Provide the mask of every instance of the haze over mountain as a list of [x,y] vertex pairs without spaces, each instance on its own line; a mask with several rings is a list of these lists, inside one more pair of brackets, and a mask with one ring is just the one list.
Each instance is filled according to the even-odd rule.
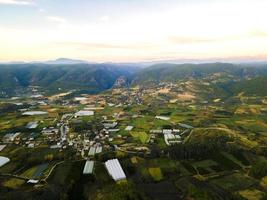
[[55,60],[51,60],[42,62],[38,61],[40,62],[37,61],[37,63],[48,64],[58,64],[62,65],[75,64],[84,64],[88,63],[86,64],[90,63],[90,62],[82,60],[73,59],[65,58],[59,58]]

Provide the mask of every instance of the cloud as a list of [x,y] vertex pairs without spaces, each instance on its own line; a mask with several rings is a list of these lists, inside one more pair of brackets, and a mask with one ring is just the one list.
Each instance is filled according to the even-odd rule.
[[26,0],[0,0],[0,4],[13,5],[31,5],[34,3],[32,1]]
[[59,23],[65,23],[68,21],[66,19],[61,17],[55,16],[48,16],[47,19],[49,21]]
[[160,47],[160,45],[147,43],[123,44],[105,43],[100,43],[76,42],[60,42],[56,44],[67,46],[71,46],[83,49],[88,49],[86,50],[93,49],[108,49],[106,50],[115,49],[131,50],[146,49],[151,49],[155,48]]
[[168,39],[170,43],[177,44],[189,44],[200,43],[213,42],[218,40],[213,38],[197,37],[193,37],[177,36],[170,36]]
[[266,38],[267,36],[267,31],[255,30],[256,31],[251,31],[249,34],[249,36],[256,37],[261,37]]
[[110,17],[108,16],[102,16],[100,19],[101,22],[108,22],[110,19]]

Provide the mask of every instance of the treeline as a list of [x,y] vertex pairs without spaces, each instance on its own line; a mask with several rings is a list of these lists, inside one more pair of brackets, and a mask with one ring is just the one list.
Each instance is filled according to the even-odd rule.
[[202,142],[197,143],[193,143],[179,144],[171,146],[167,148],[165,154],[166,152],[168,156],[173,159],[186,159],[184,160],[191,159],[203,159],[210,158],[210,156],[215,154],[221,151],[227,151],[232,153],[244,150],[239,146],[234,143],[232,138],[225,136],[218,136],[220,137],[213,138],[213,140],[202,141]]
[[0,106],[0,114],[3,114],[7,112],[13,112],[21,108],[22,107],[14,104],[8,103],[1,103]]

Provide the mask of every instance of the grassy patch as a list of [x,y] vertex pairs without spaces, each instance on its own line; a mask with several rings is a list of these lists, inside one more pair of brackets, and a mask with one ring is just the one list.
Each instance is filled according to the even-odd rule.
[[148,169],[150,176],[151,174],[151,176],[155,181],[159,181],[163,179],[163,176],[160,168],[150,168]]
[[20,179],[12,178],[3,183],[4,186],[7,187],[14,189],[17,189],[18,188],[25,183],[25,181]]
[[232,191],[236,191],[243,190],[249,188],[258,182],[256,180],[252,178],[239,173],[236,173],[234,174],[220,178],[211,180],[211,183],[213,183],[225,189]]
[[145,144],[148,140],[149,137],[147,133],[143,132],[131,132],[131,134],[134,138],[138,138],[141,142],[141,143]]
[[243,162],[241,162],[238,160],[232,155],[228,153],[224,152],[222,152],[223,155],[234,162],[235,163],[239,165],[240,167],[244,167],[242,163]]
[[136,156],[135,156],[131,158],[131,162],[134,164],[137,164],[138,162],[138,160]]
[[263,188],[267,189],[267,176],[266,176],[262,178],[260,182],[260,184]]
[[262,198],[264,195],[265,194],[261,191],[254,189],[246,189],[248,190],[239,191],[239,194],[243,197],[248,200],[257,200],[262,199]]
[[197,169],[200,174],[206,174],[212,172],[214,172],[213,168],[211,167],[218,166],[218,163],[212,160],[208,159],[206,160],[195,162],[193,163],[192,166]]

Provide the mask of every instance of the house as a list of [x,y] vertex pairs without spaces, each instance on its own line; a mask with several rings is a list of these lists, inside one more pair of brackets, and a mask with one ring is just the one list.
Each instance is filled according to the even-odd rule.
[[36,121],[34,122],[29,122],[26,126],[26,128],[30,129],[34,129],[38,127],[38,122]]
[[172,129],[173,133],[179,133],[181,131],[178,129],[173,129],[173,131]]
[[29,143],[28,146],[28,148],[34,148],[35,147],[34,143]]
[[125,129],[125,131],[130,131],[135,127],[131,126],[127,126]]
[[150,130],[150,133],[157,134],[161,134],[162,132],[162,130]]
[[126,176],[120,164],[118,159],[111,159],[113,160],[109,160],[105,162],[105,166],[109,174],[113,179],[113,180],[118,181],[126,179]]
[[111,128],[115,128],[118,124],[117,122],[114,122],[110,123],[103,123],[103,126],[107,129]]
[[45,128],[42,130],[42,134],[48,136],[56,134],[58,134],[59,130],[57,128],[51,127],[49,128]]
[[162,132],[164,134],[172,134],[173,130],[172,132],[172,129],[163,129]]
[[177,144],[182,142],[181,139],[182,138],[178,135],[171,134],[167,133],[169,134],[164,134],[164,138],[166,145],[171,146],[169,145]]
[[19,132],[17,133],[12,133],[6,134],[3,138],[3,142],[6,142],[7,143],[15,141],[15,139],[17,139],[21,133]]

